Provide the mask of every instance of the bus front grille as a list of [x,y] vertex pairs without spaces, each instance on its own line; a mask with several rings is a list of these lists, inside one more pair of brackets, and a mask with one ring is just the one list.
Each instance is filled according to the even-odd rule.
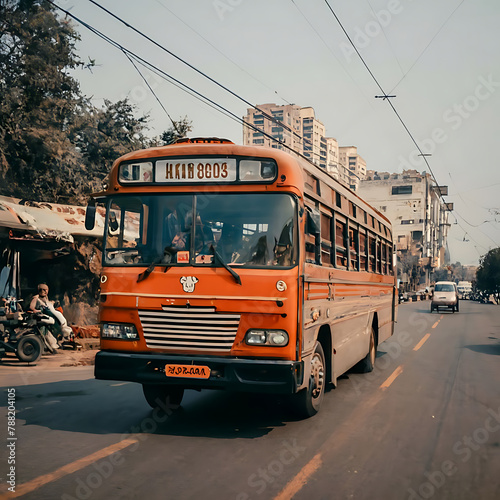
[[217,351],[230,351],[237,333],[240,318],[240,314],[222,313],[216,313],[215,308],[163,306],[161,311],[155,310],[139,310],[139,315],[147,346],[154,349],[171,349]]

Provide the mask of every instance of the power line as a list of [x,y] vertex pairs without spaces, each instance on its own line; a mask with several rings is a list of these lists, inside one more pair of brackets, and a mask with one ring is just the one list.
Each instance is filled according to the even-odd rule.
[[175,122],[171,117],[167,110],[151,86],[138,67],[135,63],[133,59],[126,51],[122,51],[129,61],[134,67],[139,74],[146,85],[157,101],[166,114],[170,120],[176,132],[180,135],[180,133]]
[[431,39],[423,50],[408,70],[392,89],[390,92],[392,93],[406,77],[417,63],[441,31],[461,5],[463,4],[465,0],[462,0],[457,6],[451,13],[435,34]]
[[[387,101],[400,122],[420,154],[429,170],[438,188],[439,188],[439,184],[429,163],[426,157],[406,124],[396,109],[390,98],[393,97],[386,93],[377,79],[362,56],[354,43],[344,27],[341,21],[327,0],[325,2],[331,13],[337,21],[348,40],[352,46],[368,72],[382,93],[382,98]],[[440,197],[444,203],[446,203],[440,190],[439,191]]]
[[275,90],[271,88],[246,70],[236,62],[234,61],[224,53],[206,38],[188,24],[171,10],[160,0],[155,0],[156,2],[170,13],[206,43],[209,45],[226,59],[240,70],[245,73],[253,79],[264,87],[273,92],[283,101],[288,104],[291,104]]
[[[386,93],[377,79],[362,56],[330,4],[328,0],[324,0],[326,4],[352,46],[368,72],[382,93],[382,98],[387,101],[416,147],[423,159],[431,174],[438,189],[439,196],[443,203],[447,205],[443,195],[439,188],[439,184],[433,171],[426,157],[429,155],[424,154],[408,127],[396,109],[391,100],[393,96]],[[451,14],[440,29],[441,29],[465,0],[462,1]],[[471,226],[456,210],[452,211],[461,218],[465,222]],[[480,232],[487,237],[496,245],[496,242],[488,235],[482,231]],[[429,43],[424,52],[438,33],[438,32]],[[462,229],[467,234],[460,224],[459,225]],[[478,245],[480,244],[472,240]]]
[[261,133],[269,139],[277,143],[310,163],[310,159],[295,150],[291,147],[262,130],[256,127],[252,124],[246,122],[238,116],[223,106],[180,81],[125,47],[111,38],[76,16],[70,12],[57,5],[51,0],[46,1],[70,17],[119,50],[131,56],[142,65],[148,68],[153,68],[163,78],[170,82],[173,81],[184,89],[188,89],[189,93],[195,94],[201,101],[206,102],[233,119],[240,124]]
[[[167,53],[171,56],[208,80],[221,88],[248,106],[261,112],[265,118],[291,131],[293,135],[300,139],[302,141],[312,145],[312,143],[296,132],[292,129],[289,129],[286,125],[267,113],[238,94],[219,82],[184,59],[174,53],[165,47],[109,10],[94,0],[87,0],[127,27],[159,48]],[[264,133],[260,128],[259,131]]]

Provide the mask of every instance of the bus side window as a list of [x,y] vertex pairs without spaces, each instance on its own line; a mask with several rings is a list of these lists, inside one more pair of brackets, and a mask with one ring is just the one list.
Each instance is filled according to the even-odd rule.
[[377,264],[376,268],[376,272],[381,273],[382,273],[381,261],[382,257],[382,243],[383,242],[379,241],[377,243],[377,249],[376,260]]
[[336,220],[335,241],[336,248],[337,262],[336,263],[337,267],[347,267],[347,236],[346,223],[340,220]]
[[364,271],[368,270],[367,269],[366,240],[366,234],[365,234],[361,232],[359,233],[360,249],[360,270]]
[[350,253],[349,251],[350,259],[350,269],[355,270],[359,270],[358,266],[359,262],[359,232],[357,228],[349,227],[349,237]]
[[317,209],[306,207],[306,226],[305,230],[306,234],[306,261],[318,264],[321,264],[321,217],[320,213]]
[[383,274],[387,274],[387,247],[385,242],[381,242],[381,273]]
[[331,217],[327,214],[321,212],[321,264],[327,266],[331,266],[331,252],[332,248],[331,227]]
[[369,271],[371,272],[375,272],[375,262],[376,246],[376,242],[374,237],[370,235],[368,239],[369,241],[369,246],[368,244],[369,252]]

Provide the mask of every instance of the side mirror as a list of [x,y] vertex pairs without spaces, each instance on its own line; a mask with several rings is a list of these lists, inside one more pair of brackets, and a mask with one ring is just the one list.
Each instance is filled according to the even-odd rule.
[[96,208],[96,204],[95,200],[91,200],[88,205],[86,209],[85,222],[85,228],[90,231],[94,229],[95,225]]

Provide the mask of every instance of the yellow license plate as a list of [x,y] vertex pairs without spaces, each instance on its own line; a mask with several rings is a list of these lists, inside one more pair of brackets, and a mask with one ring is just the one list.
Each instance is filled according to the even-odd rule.
[[167,377],[194,378],[208,379],[210,376],[210,368],[206,366],[184,365],[170,364],[165,365],[165,373]]

